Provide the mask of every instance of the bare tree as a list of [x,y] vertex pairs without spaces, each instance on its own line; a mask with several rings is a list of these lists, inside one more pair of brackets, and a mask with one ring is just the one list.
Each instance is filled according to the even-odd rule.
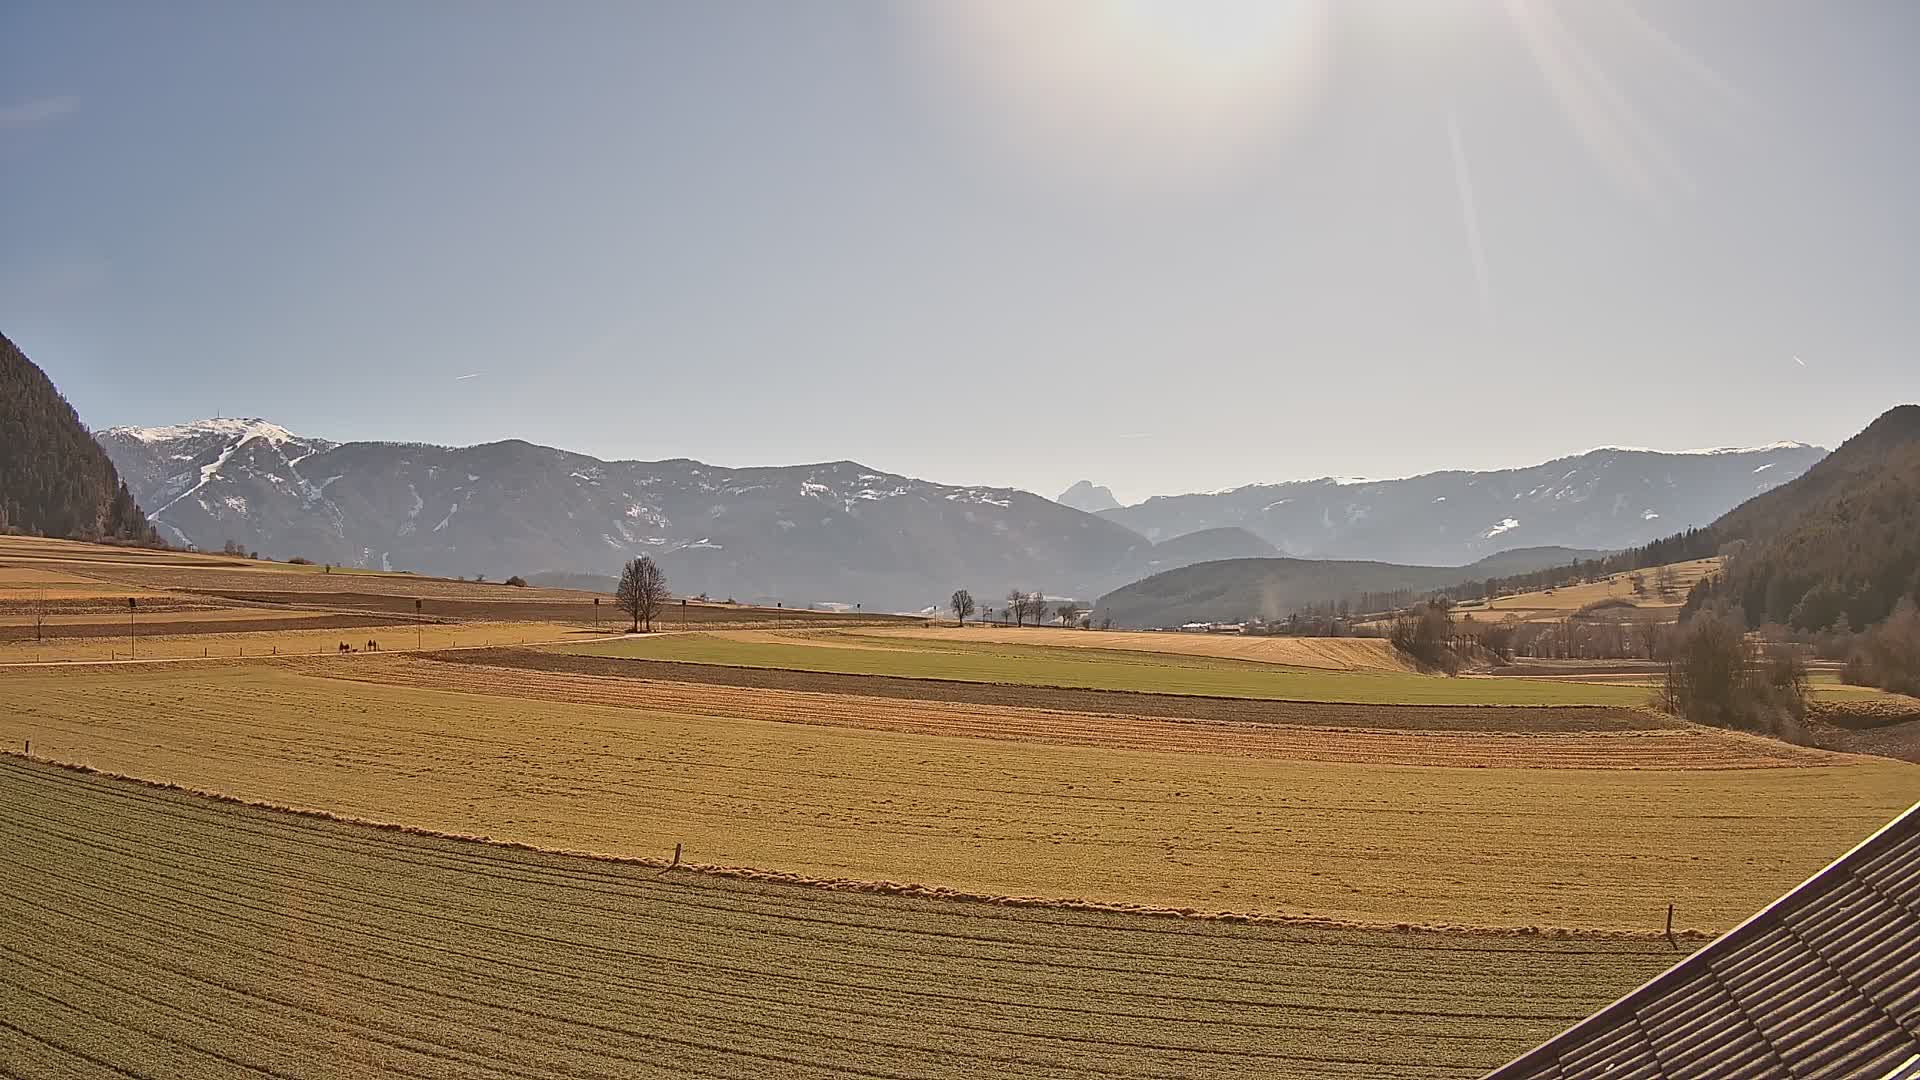
[[1632,591],[1635,596],[1643,597],[1647,595],[1647,585],[1644,575],[1636,571],[1628,575],[1628,579],[1632,587]]
[[1022,625],[1029,608],[1028,594],[1018,588],[1009,591],[1006,597],[1007,605],[1004,610],[1014,616],[1017,626]]
[[650,632],[654,621],[669,595],[664,574],[650,556],[643,555],[626,563],[623,568],[616,594],[616,606],[632,618],[632,632],[639,632],[643,627]]
[[1661,566],[1657,569],[1655,577],[1656,587],[1661,597],[1666,598],[1671,597],[1677,589],[1677,574],[1670,564]]
[[1057,605],[1055,612],[1064,627],[1073,627],[1077,622],[1080,610],[1073,602]]
[[977,609],[975,601],[967,589],[955,590],[950,599],[950,607],[960,625],[964,626],[966,619],[974,614]]
[[1113,618],[1109,612],[1102,615],[1099,621],[1100,629],[1105,630],[1110,630],[1113,625]]
[[41,587],[38,591],[35,599],[32,603],[31,610],[36,642],[42,641],[45,620],[48,613],[48,604],[45,588]]
[[1027,611],[1032,622],[1038,626],[1048,617],[1048,609],[1043,592],[1036,591],[1028,594],[1027,601]]

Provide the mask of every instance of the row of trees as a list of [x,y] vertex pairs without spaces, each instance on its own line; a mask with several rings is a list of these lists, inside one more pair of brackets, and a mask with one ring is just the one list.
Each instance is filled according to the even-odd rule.
[[[1070,601],[1050,605],[1042,593],[1014,589],[1007,593],[1005,606],[1001,611],[1003,622],[1010,619],[1016,626],[1023,626],[1030,620],[1036,627],[1051,616],[1065,626],[1075,626],[1087,610]],[[978,613],[990,618],[994,609],[988,608],[983,611],[968,589],[958,589],[950,596],[949,609],[961,625]]]

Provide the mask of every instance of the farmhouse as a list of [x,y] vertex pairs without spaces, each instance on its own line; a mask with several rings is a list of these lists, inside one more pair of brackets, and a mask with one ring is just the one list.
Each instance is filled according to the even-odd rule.
[[1710,944],[1589,1018],[1489,1076],[1489,1080],[1564,1080],[1728,1076],[1856,1077],[1891,1080],[1920,1076],[1920,807],[1919,803],[1812,878]]

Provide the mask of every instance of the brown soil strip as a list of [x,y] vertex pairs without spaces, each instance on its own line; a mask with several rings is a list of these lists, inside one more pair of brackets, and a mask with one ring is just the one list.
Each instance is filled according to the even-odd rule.
[[436,656],[434,660],[530,670],[770,690],[785,690],[993,706],[1300,726],[1520,733],[1630,731],[1680,727],[1679,722],[1649,712],[1615,707],[1583,706],[1526,707],[1505,706],[1390,705],[1301,702],[995,684],[585,656],[506,648]]

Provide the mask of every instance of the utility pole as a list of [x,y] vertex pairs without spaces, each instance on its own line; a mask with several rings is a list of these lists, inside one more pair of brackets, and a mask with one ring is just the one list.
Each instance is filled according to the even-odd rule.
[[129,660],[134,656],[134,639],[135,633],[134,614],[136,606],[136,598],[128,597],[129,613]]
[[424,630],[423,626],[422,601],[419,597],[415,600],[416,614],[416,629],[417,651],[424,651],[423,638]]

